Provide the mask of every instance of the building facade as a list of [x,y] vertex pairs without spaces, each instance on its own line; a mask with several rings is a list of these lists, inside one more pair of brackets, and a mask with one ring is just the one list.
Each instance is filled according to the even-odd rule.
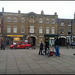
[[67,37],[70,41],[71,37],[73,39],[75,36],[75,32],[74,28],[75,26],[74,19],[58,19],[58,16],[56,12],[55,11],[54,15],[45,15],[43,11],[42,10],[40,14],[35,14],[37,13],[32,12],[25,14],[26,13],[21,13],[19,10],[18,13],[16,13],[6,12],[2,11],[3,15],[2,18],[3,16],[3,37],[6,45],[14,44],[12,43],[14,42],[18,43],[17,42],[29,41],[27,42],[33,45],[38,46],[39,46],[39,44],[42,40],[43,42],[44,43],[47,38],[49,40],[49,44],[52,45],[54,45],[54,40],[57,35],[59,35],[59,37],[63,40],[65,40],[65,41],[62,41],[62,45],[61,43],[62,46],[64,42],[65,42],[65,46],[66,45],[66,41],[67,39],[66,39]]

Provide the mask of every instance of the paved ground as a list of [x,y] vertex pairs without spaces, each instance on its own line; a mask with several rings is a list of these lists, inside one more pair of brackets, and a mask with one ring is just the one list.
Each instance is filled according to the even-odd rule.
[[5,49],[7,50],[0,50],[0,74],[75,74],[75,55],[72,54],[75,53],[75,49],[71,49],[70,47],[70,49],[66,49],[66,47],[62,47],[60,48],[61,56],[62,57],[58,57],[54,56],[50,57],[41,55],[38,55],[38,48],[36,49],[28,49],[30,50],[24,49],[19,49],[15,50],[7,48]]

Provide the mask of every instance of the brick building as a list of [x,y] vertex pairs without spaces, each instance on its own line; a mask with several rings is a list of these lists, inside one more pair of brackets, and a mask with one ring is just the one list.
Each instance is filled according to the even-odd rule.
[[[44,13],[42,10],[40,14],[37,14],[33,12],[25,13],[21,13],[20,9],[18,12],[19,13],[6,12],[2,11],[3,15],[3,36],[5,37],[2,37],[6,40],[4,40],[6,45],[9,45],[13,43],[14,42],[19,42],[23,41],[28,40],[28,42],[34,45],[38,46],[41,40],[42,42],[43,40],[43,44],[45,41],[47,37],[49,41],[50,46],[52,43],[54,46],[54,39],[58,34],[60,38],[61,36],[62,42],[61,46],[62,45],[64,45],[64,42],[66,46],[67,38],[70,38],[71,40],[72,36],[74,40],[75,34],[75,29],[74,31],[75,24],[74,22],[75,18],[73,19],[59,19],[57,14],[55,11],[54,15],[48,15],[44,14]],[[72,32],[71,30],[72,28]]]

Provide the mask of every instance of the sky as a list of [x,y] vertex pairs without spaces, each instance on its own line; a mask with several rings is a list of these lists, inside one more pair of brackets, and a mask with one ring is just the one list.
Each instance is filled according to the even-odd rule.
[[33,12],[37,14],[40,14],[43,9],[45,15],[54,15],[55,12],[57,12],[58,18],[72,19],[74,19],[75,7],[75,1],[0,1],[0,12],[2,12],[2,7],[4,7],[4,12],[11,12],[18,13],[18,9],[19,11],[20,9],[21,13],[26,13]]

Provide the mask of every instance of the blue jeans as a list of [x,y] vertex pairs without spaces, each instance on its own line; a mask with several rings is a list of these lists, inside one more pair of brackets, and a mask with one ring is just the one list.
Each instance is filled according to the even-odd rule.
[[56,57],[57,55],[60,56],[59,47],[57,44],[55,47],[56,53]]

